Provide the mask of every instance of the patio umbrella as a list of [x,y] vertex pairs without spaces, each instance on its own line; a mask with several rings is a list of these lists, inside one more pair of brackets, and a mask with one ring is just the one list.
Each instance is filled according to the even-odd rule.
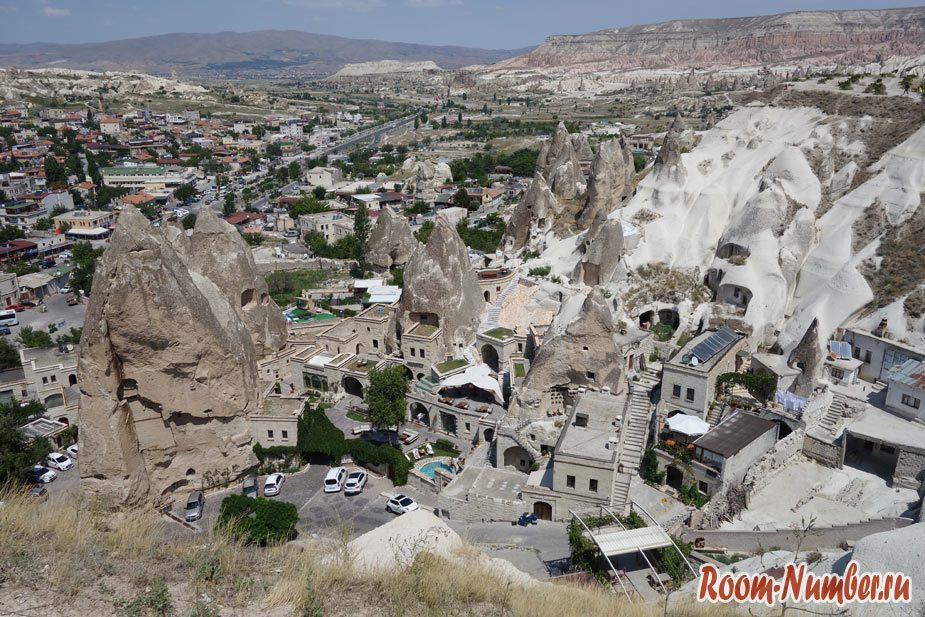
[[677,414],[667,419],[667,423],[671,431],[690,436],[694,436],[706,434],[710,429],[709,424],[697,417],[684,414]]

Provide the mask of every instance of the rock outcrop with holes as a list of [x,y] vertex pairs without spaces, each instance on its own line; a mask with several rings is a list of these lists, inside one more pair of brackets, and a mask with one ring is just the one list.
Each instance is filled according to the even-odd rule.
[[562,307],[531,367],[509,412],[510,418],[546,418],[549,411],[553,411],[556,405],[553,396],[556,388],[581,385],[599,387],[608,386],[614,393],[624,389],[623,368],[624,347],[652,335],[631,326],[623,326],[615,322],[610,301],[604,296],[598,287],[584,297],[578,295],[571,297]]
[[586,185],[581,163],[575,150],[569,142],[546,175],[550,188],[559,199],[576,199],[585,191]]
[[[80,390],[79,431],[81,488],[84,493],[113,507],[136,507],[150,502],[153,497],[199,488],[228,475],[233,477],[255,463],[247,415],[259,407],[259,388],[255,343],[247,324],[256,316],[240,310],[240,296],[228,297],[229,280],[242,275],[246,285],[255,286],[253,272],[233,270],[240,262],[234,259],[189,267],[197,252],[189,252],[184,243],[156,229],[134,207],[123,210],[111,243],[98,263],[83,333],[78,366]],[[228,250],[228,239],[209,238],[211,242]],[[203,226],[213,226],[207,217]]]
[[809,397],[813,390],[815,380],[819,375],[823,360],[818,329],[818,320],[814,320],[804,334],[798,345],[793,349],[788,358],[788,365],[802,370],[801,374],[797,376],[791,388],[793,392],[802,397]]
[[547,184],[545,179],[541,173],[537,172],[529,189],[513,211],[511,219],[502,238],[501,245],[507,251],[517,251],[525,247],[533,248],[542,241],[540,237],[551,229],[555,218],[561,210],[561,206]]
[[427,201],[433,201],[436,195],[436,187],[440,186],[452,180],[452,172],[447,164],[443,162],[433,163],[429,161],[418,161],[413,182],[416,196]]
[[395,214],[390,207],[383,207],[380,212],[369,238],[367,252],[367,264],[379,271],[386,271],[393,266],[403,266],[420,244],[414,237],[407,220],[402,216]]
[[205,208],[199,215],[186,251],[188,268],[216,284],[236,309],[251,335],[257,357],[261,358],[280,349],[285,345],[288,333],[286,320],[276,303],[270,297],[267,282],[257,272],[252,252],[240,234],[234,227],[218,217],[211,208]]
[[593,286],[604,284],[612,278],[623,252],[624,241],[623,228],[620,219],[608,218],[601,212],[588,230],[582,243],[579,248],[582,256],[576,268],[575,277],[586,285]]
[[579,228],[584,229],[591,225],[600,214],[607,215],[620,206],[625,192],[627,175],[625,168],[624,150],[619,142],[614,138],[601,144],[599,149],[592,162],[587,191],[587,200],[578,221]]
[[442,216],[438,216],[433,230],[425,247],[413,253],[404,270],[404,288],[397,313],[398,325],[403,336],[420,324],[437,325],[441,330],[439,338],[443,355],[461,357],[462,350],[473,340],[485,309],[485,305],[476,274],[471,265],[467,248],[453,226]]
[[681,137],[684,130],[683,123],[680,116],[676,116],[664,138],[653,166],[653,173],[660,178],[668,179],[681,184],[686,176],[685,168],[681,165]]

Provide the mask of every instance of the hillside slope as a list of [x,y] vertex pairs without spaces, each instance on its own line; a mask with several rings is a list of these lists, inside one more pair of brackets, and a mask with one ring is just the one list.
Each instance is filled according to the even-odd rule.
[[266,76],[325,76],[333,74],[347,64],[375,61],[386,59],[407,62],[433,61],[442,68],[457,68],[472,64],[489,64],[527,52],[530,48],[514,50],[491,50],[454,46],[436,46],[355,39],[290,30],[283,31],[268,30],[252,32],[180,33],[96,43],[6,45],[0,46],[0,66],[72,68],[100,71],[137,71],[161,75],[175,72],[182,75],[223,77]]

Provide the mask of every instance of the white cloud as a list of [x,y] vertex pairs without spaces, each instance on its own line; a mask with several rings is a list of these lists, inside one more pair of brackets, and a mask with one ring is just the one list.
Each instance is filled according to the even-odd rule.
[[364,12],[385,6],[385,0],[282,0],[283,4],[294,6],[317,9],[341,9],[359,12]]
[[405,0],[405,4],[410,7],[417,8],[435,8],[451,6],[459,6],[463,4],[463,0]]
[[63,17],[71,15],[71,11],[69,9],[65,9],[49,7],[44,7],[43,12],[44,16],[49,17]]

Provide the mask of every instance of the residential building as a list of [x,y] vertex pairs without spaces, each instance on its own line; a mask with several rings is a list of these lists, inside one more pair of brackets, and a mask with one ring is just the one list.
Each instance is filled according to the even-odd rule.
[[925,360],[925,353],[921,350],[897,341],[891,340],[883,336],[886,330],[885,320],[872,332],[856,328],[849,328],[845,330],[842,339],[850,344],[853,358],[862,361],[858,369],[858,378],[869,382],[886,381],[892,369],[911,359],[916,360]]
[[196,178],[195,171],[191,169],[173,171],[158,166],[141,165],[137,166],[111,167],[101,170],[103,185],[148,192],[157,196],[166,195],[183,185],[195,182]]
[[279,124],[279,131],[282,138],[302,139],[303,135],[303,126],[300,120],[289,120]]
[[746,337],[724,326],[718,330],[704,332],[690,341],[670,360],[663,365],[662,389],[662,400],[668,413],[675,410],[689,411],[704,419],[710,404],[715,398],[716,379],[719,375],[736,371],[741,362],[738,352],[744,351],[747,343]]
[[59,230],[66,229],[65,237],[70,240],[88,240],[95,241],[104,240],[112,235],[111,227],[115,219],[114,213],[110,211],[98,211],[76,210],[53,217],[55,228]]
[[886,400],[886,409],[908,419],[925,421],[925,361],[911,359],[898,366],[894,367],[887,377],[888,386]]
[[16,274],[6,273],[0,273],[0,306],[7,307],[13,304],[18,304],[21,298],[19,286]]
[[39,203],[32,201],[28,201],[21,199],[12,202],[8,202],[0,206],[0,225],[16,227],[22,230],[31,229],[39,219],[46,218],[48,214],[48,210]]
[[122,119],[114,117],[105,117],[100,120],[100,132],[105,135],[117,135],[121,133],[124,128]]
[[28,398],[41,401],[47,408],[46,416],[66,424],[74,424],[77,420],[77,411],[79,400],[79,390],[77,386],[77,366],[78,350],[73,346],[58,346],[54,346],[24,349],[20,350]]
[[340,169],[336,167],[315,167],[306,172],[306,182],[313,186],[320,186],[331,191],[334,187],[343,182],[343,175]]
[[37,255],[38,251],[36,243],[25,240],[12,240],[0,244],[0,263],[6,263]]
[[313,231],[321,233],[325,238],[328,243],[332,243],[343,237],[348,236],[353,234],[353,218],[339,212],[323,212],[315,214],[300,215],[298,219],[298,227],[304,233]]

